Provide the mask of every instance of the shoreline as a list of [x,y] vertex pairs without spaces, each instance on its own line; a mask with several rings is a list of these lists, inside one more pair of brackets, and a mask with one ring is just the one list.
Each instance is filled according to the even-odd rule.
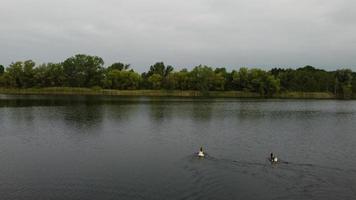
[[[211,91],[204,93],[199,91],[185,90],[184,91],[178,90],[117,90],[109,89],[81,88],[59,87],[52,87],[50,88],[30,88],[26,89],[6,88],[0,88],[0,94],[27,95],[82,95],[115,96],[135,96],[158,97],[197,97],[220,98],[245,98],[268,99],[339,99],[334,94],[326,92],[286,92],[267,97],[261,95],[257,93],[240,91]],[[355,99],[355,95],[354,97],[351,99]]]

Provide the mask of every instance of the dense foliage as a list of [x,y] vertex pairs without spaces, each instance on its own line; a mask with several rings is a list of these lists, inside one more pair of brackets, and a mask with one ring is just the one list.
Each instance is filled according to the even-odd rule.
[[356,74],[349,69],[342,69],[335,71],[327,71],[308,66],[296,69],[288,69],[274,68],[269,71],[253,68],[252,69],[242,68],[229,72],[224,68],[214,68],[207,66],[200,65],[195,67],[191,70],[183,69],[176,72],[172,66],[167,66],[162,62],[158,62],[150,67],[149,71],[139,74],[130,68],[130,64],[116,63],[104,68],[104,61],[101,57],[78,54],[60,63],[50,63],[37,65],[31,60],[15,62],[11,64],[6,68],[0,65],[0,87],[15,88],[52,87],[98,87],[110,89],[119,89],[123,90],[144,89],[187,90],[199,90],[204,92],[211,91],[242,91],[255,92],[265,96],[269,96],[281,92],[330,92],[342,98],[349,98],[356,93]]

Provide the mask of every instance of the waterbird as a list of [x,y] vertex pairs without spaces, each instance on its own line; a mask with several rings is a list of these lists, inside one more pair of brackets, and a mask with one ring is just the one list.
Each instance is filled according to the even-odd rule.
[[278,158],[272,153],[270,155],[270,161],[273,163],[277,163],[278,162]]
[[198,157],[202,157],[200,158],[205,157],[205,155],[203,151],[203,149],[201,146],[200,149],[198,153]]

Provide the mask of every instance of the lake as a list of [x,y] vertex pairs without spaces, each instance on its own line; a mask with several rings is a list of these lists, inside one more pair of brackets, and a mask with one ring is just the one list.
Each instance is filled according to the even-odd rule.
[[[30,200],[51,199],[188,199],[316,199],[356,199],[356,101],[320,100],[264,100],[242,99],[211,99],[122,97],[78,96],[22,96],[0,95],[0,199]],[[272,151],[281,159],[280,163],[273,165],[266,159]],[[201,160],[195,156],[201,145],[209,156]]]

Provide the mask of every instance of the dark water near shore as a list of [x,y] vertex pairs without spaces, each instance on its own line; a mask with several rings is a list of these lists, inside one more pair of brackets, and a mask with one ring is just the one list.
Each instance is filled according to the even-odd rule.
[[[356,101],[316,100],[260,100],[161,98],[86,97],[64,96],[14,96],[0,95],[0,199],[151,199],[323,199],[356,199]],[[272,150],[284,161],[277,165],[271,165],[266,158]],[[205,159],[197,159],[194,154],[202,144],[209,156]]]

